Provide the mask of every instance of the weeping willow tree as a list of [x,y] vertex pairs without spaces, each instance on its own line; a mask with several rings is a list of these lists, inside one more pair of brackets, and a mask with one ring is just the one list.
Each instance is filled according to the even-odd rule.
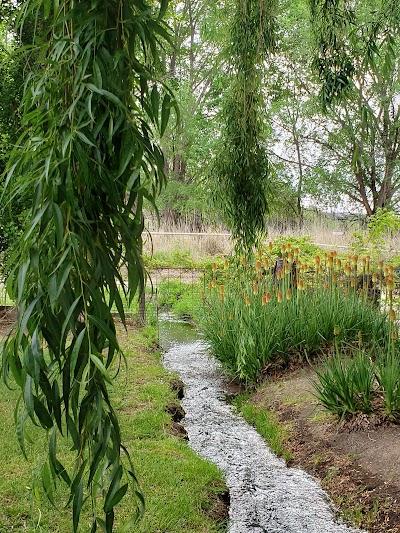
[[[15,381],[21,389],[21,397],[15,412],[18,440],[25,456],[25,426],[29,419],[48,433],[48,453],[38,476],[49,499],[54,503],[54,486],[58,480],[68,485],[73,511],[73,531],[77,531],[83,502],[92,503],[93,531],[100,527],[108,533],[113,529],[115,507],[127,493],[132,495],[133,520],[141,514],[143,502],[129,454],[121,441],[120,427],[109,396],[109,387],[122,356],[117,340],[112,308],[116,308],[125,323],[122,292],[129,298],[143,289],[144,277],[140,251],[143,225],[142,208],[144,198],[153,201],[164,180],[164,159],[154,137],[156,129],[162,134],[167,124],[171,103],[171,96],[160,88],[155,76],[159,58],[159,47],[169,35],[162,21],[168,2],[161,0],[158,10],[141,0],[24,0],[19,20],[19,28],[32,14],[44,21],[37,67],[27,81],[23,99],[23,132],[8,164],[7,187],[13,198],[33,197],[27,229],[19,244],[8,281],[8,291],[18,305],[18,319],[15,331],[5,342],[1,373],[6,382]],[[59,435],[67,436],[76,455],[74,467],[70,469],[60,461],[57,445]],[[121,274],[121,264],[126,265],[128,284]]]
[[269,167],[265,149],[262,145],[265,111],[265,107],[261,82],[267,54],[275,47],[275,0],[236,0],[230,35],[230,44],[228,54],[231,70],[231,87],[226,99],[223,111],[223,130],[221,136],[221,147],[213,171],[218,182],[220,197],[220,203],[235,240],[237,249],[248,250],[257,242],[265,227],[265,215],[268,207],[267,198]]

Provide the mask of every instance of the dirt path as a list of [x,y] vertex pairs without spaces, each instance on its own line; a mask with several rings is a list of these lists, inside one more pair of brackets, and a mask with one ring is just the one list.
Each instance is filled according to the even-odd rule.
[[252,402],[267,409],[273,410],[280,421],[288,426],[290,437],[286,445],[292,456],[291,465],[303,468],[313,475],[319,478],[323,487],[343,511],[345,516],[361,527],[373,533],[400,533],[400,437],[400,427],[388,424],[382,424],[381,420],[371,420],[364,416],[351,423],[339,424],[319,407],[311,392],[310,371],[301,370],[265,386],[252,398]]

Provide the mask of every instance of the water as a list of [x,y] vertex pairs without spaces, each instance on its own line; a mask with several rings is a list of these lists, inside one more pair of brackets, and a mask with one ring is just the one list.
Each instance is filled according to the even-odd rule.
[[199,339],[199,334],[188,324],[176,322],[171,316],[165,316],[160,325],[160,344],[167,349],[164,358],[165,367],[179,374],[185,385],[185,397],[181,402],[186,414],[183,422],[188,434],[190,446],[200,455],[218,465],[225,473],[230,494],[229,533],[302,533],[306,532],[321,533],[348,533],[356,531],[338,522],[328,497],[316,480],[301,470],[286,467],[285,463],[271,452],[259,434],[224,401],[227,393],[219,364],[208,356],[206,343]]

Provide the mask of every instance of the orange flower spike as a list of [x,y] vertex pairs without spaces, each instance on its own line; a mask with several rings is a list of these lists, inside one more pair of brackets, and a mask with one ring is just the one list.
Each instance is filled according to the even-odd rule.
[[351,274],[351,268],[349,264],[347,263],[345,266],[345,274],[348,276],[352,275]]
[[260,270],[258,278],[261,283],[263,280],[263,275],[261,271]]
[[258,284],[254,284],[253,287],[253,294],[256,295],[258,294]]
[[246,296],[245,301],[246,305],[249,306],[251,302],[251,300],[249,296]]
[[379,269],[382,270],[383,268],[384,263],[383,260],[379,260],[378,263]]
[[217,265],[214,261],[212,264],[212,270],[215,271],[217,270]]
[[258,249],[257,256],[258,254],[258,259],[261,261],[263,253],[261,249]]
[[260,271],[262,267],[262,264],[260,260],[257,260],[255,265],[255,269],[258,271]]
[[281,303],[282,301],[282,297],[283,299],[282,293],[281,291],[277,291],[277,293],[276,294],[278,303]]
[[347,296],[348,296],[349,292],[348,288],[346,286],[344,289],[344,295]]
[[333,267],[334,260],[333,256],[329,256],[328,259],[328,266],[331,270]]
[[266,299],[266,303],[269,303],[271,300],[271,293],[268,291],[265,295]]
[[227,268],[228,268],[229,264],[227,259],[225,259],[224,263],[224,267]]
[[363,257],[361,261],[362,261],[362,266],[365,267],[367,262],[367,258],[365,257]]
[[290,263],[292,263],[294,259],[294,256],[293,252],[290,252],[288,255],[288,259]]
[[214,288],[215,288],[217,284],[217,281],[215,277],[214,276],[211,283],[213,289]]
[[355,279],[356,278],[352,277],[350,283],[351,287],[354,288],[355,288]]
[[391,276],[390,275],[387,279],[386,284],[389,291],[393,291],[394,287],[394,278]]
[[219,294],[219,301],[222,303],[224,300],[224,294],[223,292]]
[[286,245],[288,251],[290,252],[292,247],[291,243],[289,241]]
[[287,300],[291,300],[292,294],[292,292],[290,288],[289,287],[286,291],[286,298]]
[[397,332],[394,330],[392,330],[391,333],[391,338],[393,341],[397,340]]
[[267,257],[264,262],[264,267],[267,269],[269,266],[269,260]]
[[338,259],[337,262],[337,266],[339,270],[340,270],[342,266],[342,262],[341,259]]
[[302,291],[303,289],[304,291],[304,281],[301,279],[299,279],[298,284],[298,290]]
[[324,288],[326,290],[330,289],[329,288],[329,284],[327,283],[325,283]]
[[266,298],[266,294],[263,294],[262,297],[262,305],[265,305],[267,302]]
[[396,320],[396,314],[393,308],[392,307],[389,311],[389,319],[392,323],[393,322]]
[[281,249],[282,254],[284,254],[286,251],[286,245],[284,244],[282,244]]
[[377,274],[378,273],[374,272],[372,274],[372,281],[373,283],[377,283]]
[[384,272],[384,276],[387,277],[389,276],[389,271],[388,267],[385,267]]
[[315,256],[315,264],[318,265],[320,264],[320,258],[317,254],[317,256]]
[[270,241],[268,245],[270,251],[271,249],[272,251],[273,246],[272,242]]
[[300,258],[296,258],[296,263],[298,268],[302,266],[302,262]]
[[390,274],[393,274],[394,273],[394,269],[393,265],[389,265],[388,267]]
[[294,254],[295,258],[297,258],[299,254],[299,249],[300,248],[296,247],[294,249]]
[[209,289],[212,289],[212,282],[209,282],[207,285],[208,290]]
[[222,295],[224,292],[224,285],[220,285],[219,290]]

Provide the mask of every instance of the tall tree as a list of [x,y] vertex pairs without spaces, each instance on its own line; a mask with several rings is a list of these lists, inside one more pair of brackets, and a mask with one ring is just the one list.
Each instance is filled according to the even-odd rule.
[[[78,529],[81,510],[88,490],[93,512],[93,531],[99,526],[109,533],[113,528],[115,507],[131,487],[139,515],[142,503],[130,457],[122,442],[118,421],[109,396],[108,388],[116,359],[121,356],[112,309],[115,304],[124,323],[125,319],[120,290],[132,298],[136,291],[143,289],[143,269],[141,256],[142,208],[144,196],[153,201],[164,181],[164,158],[153,136],[156,129],[162,136],[167,124],[171,103],[170,94],[161,95],[157,75],[160,45],[169,35],[162,20],[168,3],[161,1],[158,12],[143,0],[24,0],[19,21],[20,29],[30,15],[41,14],[47,32],[38,51],[38,66],[27,79],[23,102],[22,134],[8,164],[7,186],[12,197],[27,198],[34,192],[28,227],[20,241],[7,288],[19,307],[16,329],[5,343],[2,364],[3,379],[8,382],[11,375],[22,390],[16,416],[21,449],[25,455],[24,428],[27,418],[47,429],[49,436],[48,457],[41,469],[41,478],[48,497],[53,500],[53,483],[61,479],[68,485],[73,506],[73,532]],[[76,455],[75,467],[70,471],[57,457],[57,434],[68,435]],[[123,262],[127,266],[128,286],[120,271]],[[102,514],[97,507],[98,497],[103,497]]]
[[[393,205],[400,190],[400,100],[399,56],[400,48],[400,10],[397,2],[390,1],[354,2],[351,10],[345,10],[346,2],[332,2],[336,9],[331,7],[326,21],[327,8],[321,10],[318,20],[324,20],[325,28],[332,18],[336,21],[330,32],[325,31],[323,36],[319,35],[320,53],[316,62],[324,82],[321,94],[326,114],[324,127],[326,134],[324,139],[314,139],[323,147],[322,160],[328,172],[330,186],[362,206],[369,217],[380,208]],[[343,89],[346,97],[343,102]]]

